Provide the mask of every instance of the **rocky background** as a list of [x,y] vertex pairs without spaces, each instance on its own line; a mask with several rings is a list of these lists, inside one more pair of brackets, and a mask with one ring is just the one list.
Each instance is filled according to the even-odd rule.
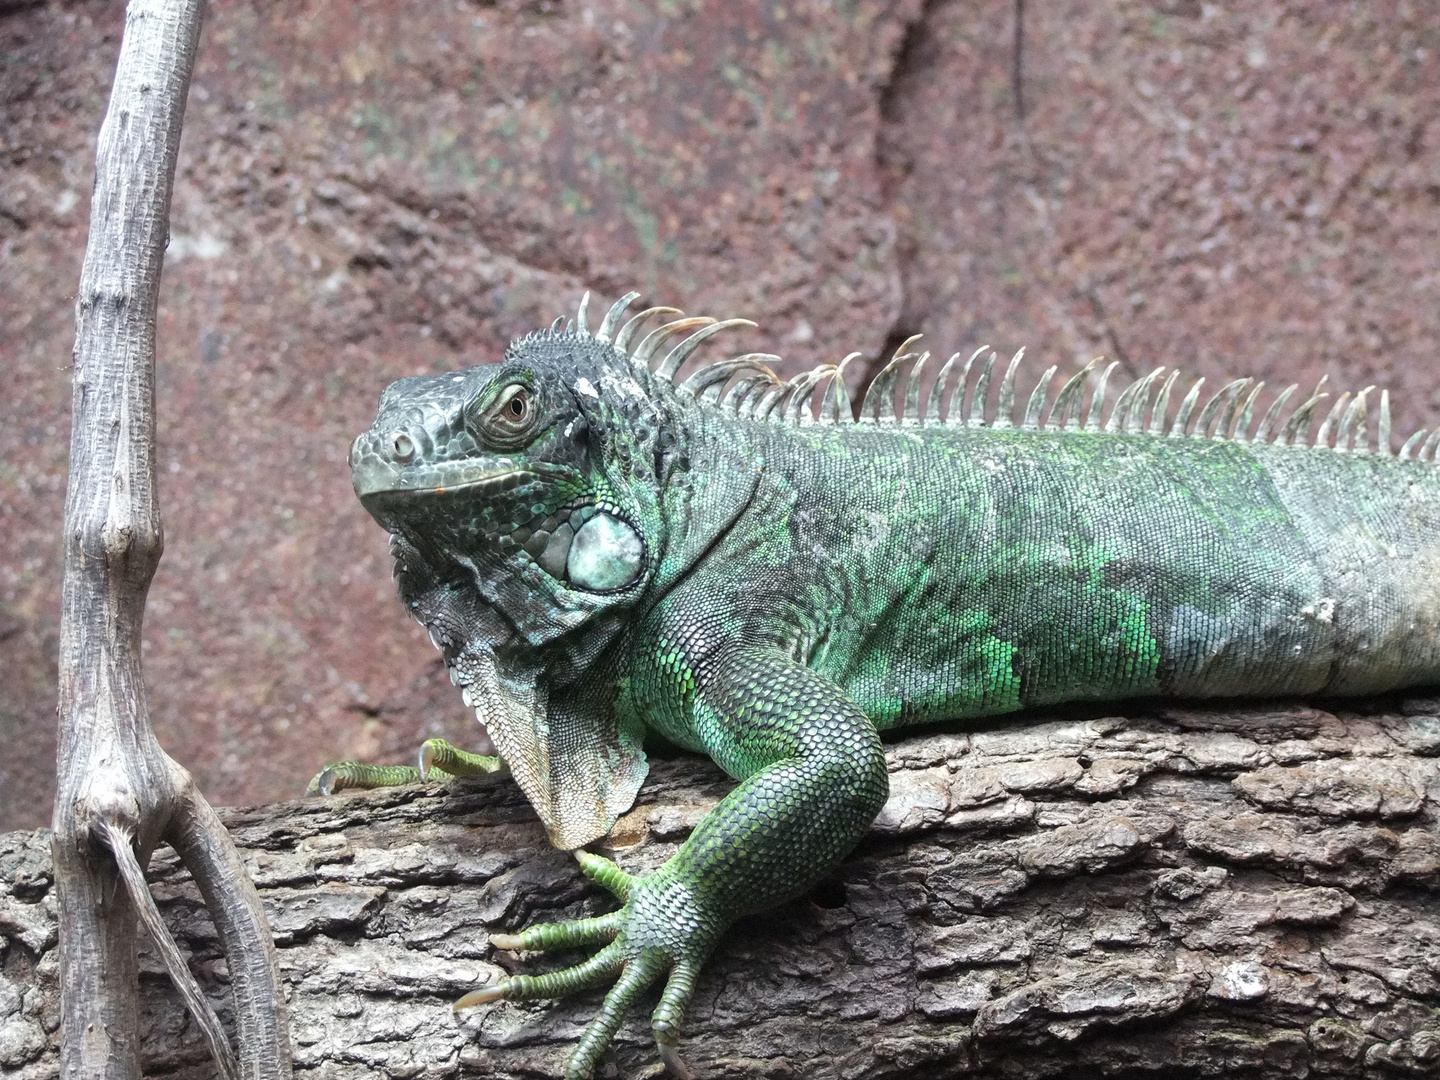
[[[859,349],[874,359],[917,330],[942,354],[987,343],[1069,369],[1102,352],[1133,374],[1160,363],[1207,375],[1390,386],[1400,435],[1440,417],[1440,377],[1431,369],[1440,323],[1440,16],[1421,0],[1151,0],[894,0],[596,0],[412,3],[395,0],[214,2],[187,113],[160,319],[160,464],[168,546],[151,594],[145,658],[158,736],[216,802],[259,802],[295,794],[319,765],[338,758],[403,759],[428,734],[466,740],[471,727],[432,650],[393,600],[383,537],[351,496],[345,452],[389,379],[494,358],[508,339],[570,311],[583,288],[608,301],[631,287],[693,312],[754,317],[761,327],[732,345],[785,353],[790,372]],[[0,3],[0,831],[49,820],[73,299],[85,238],[93,153],[124,17],[120,2]]]

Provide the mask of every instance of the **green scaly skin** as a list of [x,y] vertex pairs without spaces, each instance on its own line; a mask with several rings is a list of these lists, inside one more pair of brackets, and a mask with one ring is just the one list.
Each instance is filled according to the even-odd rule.
[[[394,383],[351,455],[357,495],[392,536],[401,598],[427,629],[557,844],[574,849],[600,836],[629,805],[645,773],[640,738],[647,729],[712,758],[739,782],[659,871],[638,879],[583,851],[582,868],[622,900],[616,913],[497,936],[496,945],[532,949],[599,947],[592,959],[555,974],[507,979],[456,1004],[551,997],[614,980],[613,988],[567,1065],[567,1078],[588,1076],[641,990],[666,980],[652,1028],[667,1066],[684,1076],[674,1045],[702,962],[734,919],[803,893],[855,846],[888,794],[880,731],[901,725],[986,716],[1052,703],[1142,697],[1361,693],[1436,682],[1440,660],[1440,475],[1429,462],[1206,435],[1215,422],[1228,433],[1245,387],[1228,389],[1183,438],[1137,432],[1152,386],[1105,430],[1066,430],[1066,408],[1048,428],[983,421],[953,424],[869,406],[870,422],[815,423],[801,394],[765,379],[716,403],[695,396],[710,367],[678,387],[670,377],[691,342],[649,371],[650,348],[619,326],[621,303],[595,333],[556,328],[514,342],[500,363]],[[1355,440],[1364,407],[1341,415],[1341,443]],[[703,324],[687,319],[650,342]],[[837,391],[832,411],[848,417],[848,401]]]

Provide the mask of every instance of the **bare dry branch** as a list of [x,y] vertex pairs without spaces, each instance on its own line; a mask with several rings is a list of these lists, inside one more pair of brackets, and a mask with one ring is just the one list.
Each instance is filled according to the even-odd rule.
[[[59,673],[60,725],[53,868],[59,912],[62,1074],[79,1080],[134,1080],[138,1075],[139,993],[135,948],[136,900],[148,907],[140,872],[158,841],[174,838],[209,894],[228,903],[229,924],[248,913],[251,929],[229,934],[232,965],[247,972],[246,997],[238,996],[241,1075],[258,1080],[290,1075],[284,1007],[257,896],[246,878],[218,880],[240,864],[218,820],[202,811],[187,773],[166,756],[153,736],[141,668],[141,632],[146,596],[164,544],[155,477],[155,317],[182,118],[201,25],[203,0],[131,0],[111,100],[99,137],[89,236],[77,302],[71,449],[64,529],[65,556]],[[207,1026],[223,1073],[236,1075],[223,1031],[211,1012]],[[119,888],[116,858],[131,889]],[[189,974],[179,965],[174,973],[183,986]]]

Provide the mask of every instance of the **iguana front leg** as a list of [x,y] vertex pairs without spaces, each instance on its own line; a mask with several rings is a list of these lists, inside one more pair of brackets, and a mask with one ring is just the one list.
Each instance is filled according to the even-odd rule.
[[667,864],[649,876],[633,879],[600,857],[580,852],[583,869],[623,899],[621,910],[596,918],[539,926],[491,940],[503,948],[548,949],[608,943],[586,963],[548,975],[512,977],[461,998],[456,1010],[489,1001],[558,997],[614,979],[615,984],[566,1065],[566,1080],[588,1077],[630,1007],[648,985],[669,973],[652,1025],[661,1056],[673,1073],[686,1075],[675,1050],[680,1024],[700,968],[725,929],[737,918],[801,894],[852,850],[885,800],[889,785],[879,737],[869,719],[828,679],[772,650],[735,648],[706,658],[679,678],[692,732],[717,763],[742,782],[710,813]]

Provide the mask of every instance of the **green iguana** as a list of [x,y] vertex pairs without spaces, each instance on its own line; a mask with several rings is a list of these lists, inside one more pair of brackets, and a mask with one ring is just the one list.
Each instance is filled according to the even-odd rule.
[[[501,362],[394,382],[350,454],[356,493],[390,535],[400,596],[434,641],[556,845],[573,850],[603,835],[631,803],[647,771],[641,741],[646,730],[713,759],[739,782],[659,871],[635,878],[593,853],[578,852],[583,870],[622,900],[617,912],[491,938],[498,948],[599,948],[585,963],[547,975],[508,977],[457,1002],[550,998],[613,980],[614,986],[568,1062],[566,1077],[588,1076],[631,1005],[650,983],[665,979],[652,1030],[670,1071],[688,1075],[675,1050],[683,1013],[705,958],[734,919],[803,893],[853,849],[888,796],[881,731],[1058,703],[1163,696],[1357,694],[1435,682],[1440,674],[1440,431],[1391,453],[1388,396],[1380,394],[1376,439],[1367,427],[1369,391],[1338,397],[1309,441],[1320,390],[1284,416],[1295,387],[1278,395],[1250,434],[1260,383],[1232,381],[1200,407],[1200,379],[1169,414],[1175,375],[1158,370],[1128,386],[1106,412],[1109,368],[1080,370],[1048,404],[1053,366],[1017,414],[1015,356],[988,407],[994,354],[949,359],[924,395],[926,358],[900,349],[867,388],[856,420],[844,383],[850,358],[781,383],[759,353],[708,364],[678,382],[677,371],[709,336],[747,321],[676,318],[640,339],[646,321],[677,309],[652,307],[621,324],[634,293],[617,302],[592,334],[583,299],[576,319],[512,342]],[[340,765],[317,777],[323,790],[413,779],[417,770]],[[498,768],[501,761],[428,743],[421,760],[455,772]]]

